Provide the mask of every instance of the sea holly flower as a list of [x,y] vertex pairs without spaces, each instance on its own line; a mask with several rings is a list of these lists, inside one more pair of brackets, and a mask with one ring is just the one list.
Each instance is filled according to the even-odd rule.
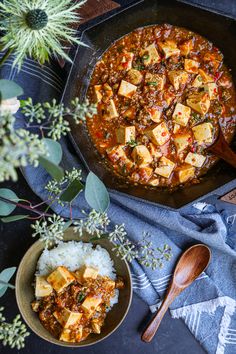
[[4,34],[0,40],[1,48],[6,53],[2,60],[2,63],[13,51],[15,54],[13,65],[20,68],[26,55],[36,60],[43,65],[52,55],[56,57],[60,56],[66,60],[71,61],[69,57],[66,53],[61,44],[62,42],[71,43],[82,44],[76,37],[76,30],[70,27],[72,23],[78,23],[79,17],[77,11],[86,1],[74,2],[70,0],[52,0],[48,1],[42,0],[5,0],[0,3],[0,29]]

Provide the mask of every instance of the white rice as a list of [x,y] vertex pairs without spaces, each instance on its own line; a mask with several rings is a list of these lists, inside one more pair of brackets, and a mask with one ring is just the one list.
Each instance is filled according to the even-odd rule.
[[[62,242],[56,247],[50,250],[45,249],[39,259],[37,264],[37,268],[36,275],[47,275],[57,268],[59,266],[64,266],[71,271],[75,271],[83,266],[90,266],[94,267],[98,269],[98,274],[102,276],[107,276],[112,279],[116,279],[116,273],[114,268],[114,264],[110,257],[109,253],[103,248],[99,244],[93,249],[93,244],[73,241],[67,242]],[[116,295],[111,299],[111,307],[118,302],[118,296],[120,292],[116,291]]]

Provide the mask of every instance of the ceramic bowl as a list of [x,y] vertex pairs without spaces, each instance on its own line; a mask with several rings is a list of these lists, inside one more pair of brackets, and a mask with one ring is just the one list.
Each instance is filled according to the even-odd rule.
[[[110,312],[107,315],[104,326],[102,328],[101,334],[91,334],[86,340],[79,343],[69,343],[60,341],[54,337],[44,328],[39,319],[38,314],[31,309],[31,303],[34,299],[34,289],[33,285],[35,272],[37,263],[40,256],[43,251],[43,243],[39,241],[35,242],[29,249],[24,256],[18,268],[16,279],[16,298],[19,309],[23,318],[32,331],[36,333],[38,336],[47,341],[54,344],[66,347],[83,347],[96,344],[110,335],[119,327],[127,315],[132,299],[132,282],[129,267],[126,261],[116,256],[115,252],[112,249],[114,245],[105,239],[100,239],[92,242],[95,245],[99,244],[109,252],[110,256],[114,263],[114,267],[118,276],[122,276],[125,282],[125,288],[120,291],[118,303],[114,305]],[[75,234],[72,229],[68,229],[65,233],[64,238],[65,242],[71,240],[89,242],[89,238],[86,232],[82,238]]]

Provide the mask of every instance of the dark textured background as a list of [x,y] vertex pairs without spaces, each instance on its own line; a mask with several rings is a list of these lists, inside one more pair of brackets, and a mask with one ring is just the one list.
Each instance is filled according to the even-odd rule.
[[[134,296],[132,305],[129,313],[125,321],[117,331],[112,336],[93,347],[89,347],[86,349],[67,349],[52,345],[42,340],[32,333],[26,340],[26,348],[20,351],[23,354],[31,354],[35,353],[40,354],[46,353],[55,354],[66,354],[76,352],[91,354],[149,354],[155,353],[162,354],[200,354],[204,352],[181,320],[172,320],[169,314],[166,315],[155,338],[151,344],[145,344],[140,341],[140,332],[144,322],[148,320],[148,308],[141,300]],[[17,266],[25,252],[33,242],[29,221],[22,221],[11,224],[0,224],[0,269],[12,266]],[[216,9],[220,10],[236,18],[236,0],[192,0],[187,2],[196,3]],[[17,195],[29,199],[34,203],[39,202],[38,198],[34,196],[21,175],[17,183],[9,183],[1,184],[1,187],[7,187],[13,189]],[[15,316],[18,311],[13,290],[9,289],[7,293],[0,301],[1,306],[5,306],[5,316],[10,320]],[[0,354],[17,353],[19,351],[3,347],[0,343]],[[123,6],[136,2],[129,0],[115,0]]]

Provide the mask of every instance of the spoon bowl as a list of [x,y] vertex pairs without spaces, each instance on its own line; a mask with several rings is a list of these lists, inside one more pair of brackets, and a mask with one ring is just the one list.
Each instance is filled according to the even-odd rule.
[[173,277],[173,282],[179,287],[183,287],[185,288],[191,284],[202,272],[208,266],[211,256],[211,252],[209,248],[205,245],[199,244],[200,245],[195,245],[191,247],[184,252],[176,266]]
[[148,325],[144,331],[141,337],[142,340],[147,343],[151,341],[160,325],[162,319],[167,310],[170,305],[179,294],[186,288],[193,283],[196,279],[207,267],[210,261],[211,257],[211,252],[209,248],[205,245],[201,244],[196,244],[185,251],[182,255],[177,263],[172,280],[170,284],[167,292],[163,302],[159,310]]

